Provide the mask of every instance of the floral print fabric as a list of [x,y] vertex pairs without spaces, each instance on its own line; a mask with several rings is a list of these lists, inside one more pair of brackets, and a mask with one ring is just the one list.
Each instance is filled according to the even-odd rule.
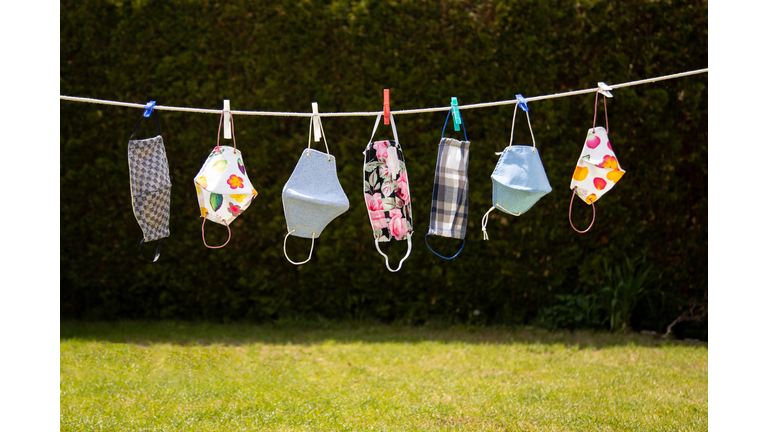
[[228,225],[248,208],[255,198],[257,194],[246,175],[240,151],[228,146],[216,146],[209,155],[206,161],[194,179],[201,216],[223,225]]
[[402,151],[394,141],[377,141],[365,149],[365,154],[363,175],[364,195],[375,239],[380,242],[387,242],[391,239],[404,240],[413,232],[411,199],[406,168]]

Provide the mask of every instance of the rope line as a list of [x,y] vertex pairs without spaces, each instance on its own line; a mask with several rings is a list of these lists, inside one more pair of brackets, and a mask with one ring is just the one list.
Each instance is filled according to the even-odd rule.
[[[696,70],[630,82],[610,85],[613,89],[627,87],[683,77],[708,72],[708,68]],[[144,109],[144,104],[114,101],[80,97],[60,95],[60,100],[137,108]],[[231,115],[250,115],[294,117],[312,117],[313,113],[293,112],[258,111],[230,110]],[[586,89],[525,98],[527,102],[571,96],[596,92],[598,87]],[[209,109],[167,106],[156,105],[154,109],[158,110],[215,114],[222,114],[222,109]],[[499,101],[464,105],[458,105],[462,110],[517,104],[517,99]],[[369,112],[337,112],[319,113],[319,117],[341,117],[364,116],[376,116],[382,111],[371,111]],[[452,108],[450,106],[440,107],[399,110],[393,110],[390,114],[413,114],[445,111]]]

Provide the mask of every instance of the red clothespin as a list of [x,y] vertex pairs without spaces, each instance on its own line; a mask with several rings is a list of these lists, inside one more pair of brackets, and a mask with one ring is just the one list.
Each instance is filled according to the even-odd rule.
[[389,125],[390,123],[390,106],[389,93],[389,89],[384,89],[383,93],[384,99],[384,124]]

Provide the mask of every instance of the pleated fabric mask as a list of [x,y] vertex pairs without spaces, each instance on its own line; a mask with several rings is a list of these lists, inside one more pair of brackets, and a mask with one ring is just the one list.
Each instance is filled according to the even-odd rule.
[[[594,223],[596,213],[594,203],[615,185],[621,179],[625,172],[620,166],[608,137],[608,119],[606,99],[604,94],[604,106],[606,118],[606,128],[600,127],[595,127],[596,122],[599,93],[596,93],[595,114],[593,121],[593,127],[589,130],[580,156],[571,180],[570,187],[573,191],[569,209],[569,221],[573,229],[580,233],[587,233]],[[582,231],[577,229],[573,224],[571,215],[573,203],[573,198],[578,195],[586,203],[592,206],[593,214],[592,221],[586,229]]]
[[[390,113],[390,120],[395,140],[378,141],[372,142],[382,115],[378,114],[371,138],[364,151],[363,180],[363,190],[377,250],[385,259],[385,266],[392,272],[398,272],[410,254],[412,245],[411,238],[413,230],[411,198],[406,167],[395,124],[394,117]],[[408,246],[407,253],[401,260],[398,267],[394,270],[390,267],[388,257],[379,247],[379,242],[388,242],[392,240],[407,240]]]
[[[194,179],[201,216],[203,220],[201,231],[204,245],[209,248],[214,249],[224,247],[231,239],[230,224],[250,206],[258,194],[248,178],[243,161],[243,155],[236,147],[233,116],[229,112],[233,146],[220,146],[221,126],[224,114],[222,111],[219,126],[216,145]],[[209,246],[205,239],[204,225],[207,219],[227,227],[228,233],[228,240],[220,246]]]
[[163,239],[170,236],[169,226],[171,185],[168,162],[160,129],[158,114],[153,109],[149,115],[154,115],[157,129],[157,137],[140,140],[131,140],[139,128],[144,115],[135,126],[128,143],[128,156],[132,205],[134,214],[143,232],[143,237],[140,243],[140,251],[144,254],[143,247],[145,242],[159,240],[152,263],[157,261],[160,255]]
[[[462,127],[465,137],[464,141],[444,137],[445,128],[452,113],[449,111],[441,136],[438,152],[433,190],[429,230],[425,237],[425,242],[430,250],[439,257],[445,259],[455,259],[463,250],[468,218],[468,179],[467,175],[470,143],[467,138],[465,127]],[[428,235],[435,235],[452,238],[461,239],[463,244],[457,253],[451,257],[445,257],[432,250],[427,241]]]
[[495,154],[501,155],[491,176],[493,187],[493,205],[484,216],[482,220],[482,228],[484,240],[488,240],[486,228],[490,213],[495,209],[514,216],[520,216],[528,210],[545,195],[551,192],[552,188],[549,182],[537,149],[528,111],[525,110],[532,139],[533,146],[512,145],[517,108],[519,104],[516,104],[513,116],[513,121],[509,146],[503,151]]
[[[307,149],[302,151],[295,168],[283,190],[282,197],[287,226],[287,233],[284,240],[284,253],[289,262],[295,265],[304,264],[311,259],[315,241],[331,221],[349,209],[349,201],[338,180],[335,161],[335,157],[330,154],[326,138],[318,116],[319,127],[326,149],[326,153],[311,149],[312,123],[315,119],[310,120],[309,140]],[[312,244],[308,258],[301,262],[294,262],[288,257],[286,249],[288,236],[293,236],[312,239]]]

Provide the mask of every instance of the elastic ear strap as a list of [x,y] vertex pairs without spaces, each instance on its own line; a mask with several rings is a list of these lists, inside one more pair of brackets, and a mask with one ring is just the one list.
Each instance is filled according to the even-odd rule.
[[[445,122],[444,127],[441,134],[441,138],[444,137],[444,134],[447,124],[452,112],[452,109],[450,109],[448,113],[448,115]],[[462,122],[462,129],[464,132],[465,137],[465,141],[469,141],[467,137],[466,129],[465,124],[466,123]]]
[[576,188],[578,187],[574,187],[574,191],[570,202],[569,211],[569,221],[572,227],[576,232],[581,233],[585,233],[590,230],[595,220],[596,214],[594,202],[590,203],[592,207],[593,211],[593,216],[592,221],[589,226],[588,228],[583,231],[576,229],[572,222],[572,215],[571,217],[572,207],[573,202],[576,192]]
[[[519,104],[515,104],[515,108],[513,114],[513,118],[511,132],[510,141],[509,146],[512,146],[514,130],[516,118],[516,112]],[[526,114],[530,132],[532,137],[533,147],[535,148],[536,144],[535,143],[535,139],[531,125],[529,113],[526,110]]]
[[397,131],[394,119],[394,115],[390,113],[390,123],[392,126],[392,128],[395,140],[397,147],[400,147],[400,145]]
[[[230,121],[231,129],[233,144],[234,149],[236,149],[236,142],[234,128],[234,124],[233,117],[231,113],[232,112],[228,112],[230,117]],[[221,129],[224,113],[224,111],[222,111],[217,136],[217,147],[219,146],[221,133]]]
[[377,129],[382,116],[382,113],[379,113],[377,116],[373,130],[372,135],[370,139],[368,144],[368,148],[370,148],[370,146],[372,143]]
[[[320,119],[318,115],[318,122],[320,127],[321,133],[322,138],[323,138],[328,156],[328,160],[330,161],[330,154],[326,138],[324,132],[321,120]],[[310,118],[309,133],[308,145],[307,149],[311,149],[312,135],[312,128],[314,120],[314,116]]]
[[[593,129],[595,128],[596,124],[597,111],[599,95],[599,91],[597,94],[596,92],[595,110],[593,122]],[[604,108],[606,119],[606,130],[607,134],[609,132],[608,119],[607,108],[607,104],[605,95],[603,95],[604,97]]]
[[[157,115],[154,109],[150,115],[154,115],[156,124],[157,132],[158,135],[161,135],[161,130],[159,120],[159,115]],[[135,135],[139,128],[142,120],[144,118],[143,115],[142,115],[136,125],[132,132],[131,136],[128,138],[131,139]]]
[[[394,115],[390,113],[390,122],[392,126],[393,133],[395,141],[397,147],[400,147],[399,139],[394,119]],[[372,135],[369,141],[367,148],[369,148],[372,143],[380,121],[383,113],[378,113],[373,130]]]
[[492,206],[486,213],[483,217],[482,220],[482,228],[484,240],[489,240],[489,238],[486,231],[486,227],[489,219],[489,215],[495,208],[495,206]]
[[284,241],[284,254],[287,260],[291,263],[295,265],[301,265],[306,263],[311,260],[314,244],[315,238],[313,233],[312,239],[312,243],[310,251],[309,256],[306,261],[299,262],[295,262],[293,261],[288,257],[286,248],[287,244],[287,240],[291,233],[295,231],[295,229],[286,234]]
[[446,257],[439,254],[434,251],[429,245],[427,241],[427,236],[428,238],[429,234],[428,232],[425,236],[425,243],[430,251],[432,252],[439,257],[447,260],[451,260],[457,257],[462,251],[465,244],[465,239],[462,239],[462,245],[460,249],[454,256],[450,257]]
[[[158,259],[160,255],[163,239],[160,239],[158,245],[156,249],[155,256],[153,260],[147,262],[156,262]],[[140,243],[140,250],[143,257],[144,255],[144,249],[143,247],[144,241],[143,237]]]
[[205,246],[212,249],[216,249],[221,248],[227,245],[231,238],[231,230],[229,226],[225,224],[228,230],[228,238],[226,242],[220,246],[210,246],[206,243],[204,229],[205,222],[207,218],[205,217],[204,216],[201,231],[202,229],[202,236],[203,242]]
[[400,270],[404,261],[408,258],[411,252],[412,244],[411,239],[412,233],[407,236],[408,249],[406,254],[401,260],[397,269],[393,270],[389,265],[388,256],[381,251],[379,244],[378,239],[375,240],[375,244],[378,252],[385,257],[385,262],[386,266],[390,272],[396,272]]

